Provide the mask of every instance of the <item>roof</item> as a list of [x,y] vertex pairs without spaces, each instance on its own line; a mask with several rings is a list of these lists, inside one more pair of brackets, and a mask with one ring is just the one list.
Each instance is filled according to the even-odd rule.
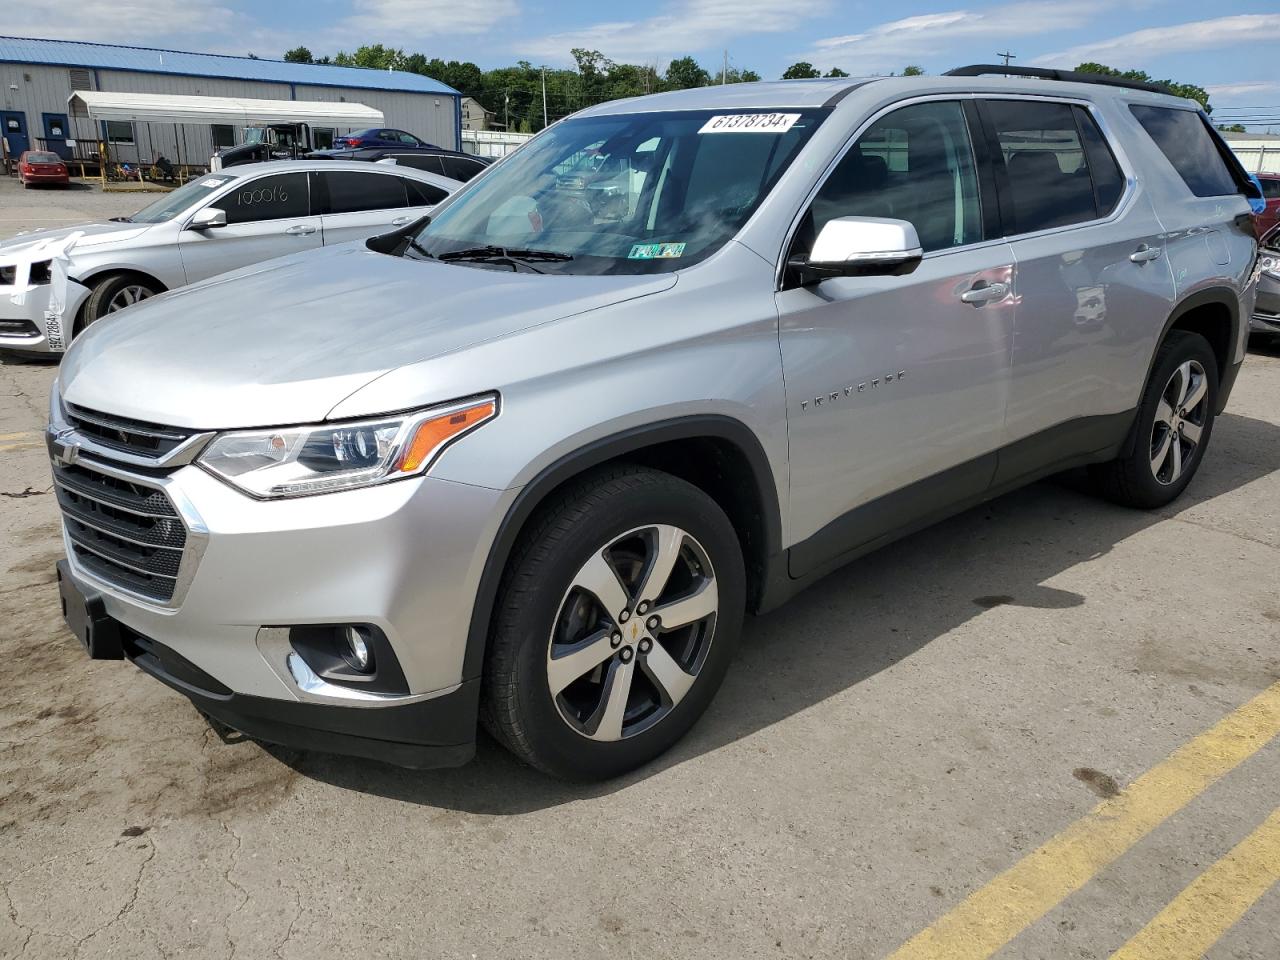
[[70,111],[75,115],[88,115],[91,119],[173,123],[182,122],[243,125],[277,122],[303,123],[349,127],[380,125],[384,119],[383,112],[359,103],[288,100],[264,100],[243,98],[91,91],[75,91],[68,100]]
[[660,111],[673,110],[779,108],[785,107],[804,108],[821,107],[841,98],[851,90],[871,81],[864,78],[849,78],[829,79],[771,81],[705,86],[610,102],[585,109],[580,115],[595,115],[641,111]]
[[229,175],[239,177],[266,172],[279,173],[327,171],[340,171],[371,172],[393,174],[437,185],[452,192],[461,186],[461,182],[438,174],[399,164],[383,164],[367,161],[331,160],[308,160],[304,158],[295,160],[276,160],[234,165],[224,170],[215,171],[210,175],[220,177]]
[[8,62],[106,69],[295,84],[439,94],[458,96],[458,91],[434,79],[414,73],[328,65],[292,63],[278,60],[195,53],[158,48],[126,46],[59,40],[0,36],[0,62]]

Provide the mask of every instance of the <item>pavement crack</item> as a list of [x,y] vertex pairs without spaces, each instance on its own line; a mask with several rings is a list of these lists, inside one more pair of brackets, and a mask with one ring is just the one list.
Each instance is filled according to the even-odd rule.
[[1225,529],[1199,521],[1181,516],[1173,516],[1165,518],[1183,523],[1205,530],[1229,536],[1274,550],[1280,549],[1275,545],[1265,540],[1232,530]]
[[295,910],[294,915],[290,922],[285,935],[283,939],[273,947],[273,955],[279,960],[283,960],[282,950],[292,938],[302,914],[302,906],[300,894],[295,889],[294,893],[295,905]]
[[228,960],[234,960],[237,950],[236,940],[231,936],[232,930],[231,919],[244,908],[249,901],[250,897],[248,890],[241,884],[232,878],[232,874],[235,870],[238,864],[243,845],[243,839],[223,821],[218,821],[220,825],[227,834],[235,840],[236,846],[232,852],[228,866],[223,875],[224,881],[240,895],[240,901],[227,915],[223,922],[225,926],[230,949]]
[[147,855],[140,865],[134,881],[130,897],[113,918],[74,942],[72,949],[73,954],[78,953],[81,946],[98,934],[108,929],[123,919],[134,907],[139,897],[142,881],[148,867],[154,859],[157,851],[154,841],[149,837],[145,841],[148,847]]

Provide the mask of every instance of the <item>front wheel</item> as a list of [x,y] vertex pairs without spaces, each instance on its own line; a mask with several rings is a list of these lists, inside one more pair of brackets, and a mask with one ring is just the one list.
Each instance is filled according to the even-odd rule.
[[116,275],[107,277],[97,283],[86,301],[81,322],[75,332],[79,334],[91,323],[109,314],[126,308],[151,297],[159,292],[150,282],[132,275]]
[[1145,509],[1159,508],[1173,501],[1184,491],[1202,462],[1212,431],[1218,394],[1217,360],[1207,340],[1196,333],[1175,330],[1170,333],[1158,351],[1152,374],[1138,412],[1136,441],[1129,455],[1091,469],[1104,495],[1116,502]]
[[671,475],[638,467],[622,467],[584,477],[538,513],[512,557],[499,595],[485,670],[483,716],[487,727],[520,758],[543,771],[569,779],[592,780],[617,776],[659,755],[684,735],[706,708],[723,679],[740,633],[745,604],[743,559],[734,528],[716,502],[698,488]]

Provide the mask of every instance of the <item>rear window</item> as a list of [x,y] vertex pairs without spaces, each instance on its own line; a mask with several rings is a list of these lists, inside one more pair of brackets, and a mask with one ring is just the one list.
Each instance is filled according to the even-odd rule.
[[1193,111],[1145,105],[1131,104],[1130,110],[1172,165],[1195,196],[1202,197],[1226,196],[1238,193],[1239,188],[1202,116]]
[[37,152],[31,152],[27,154],[27,162],[34,164],[53,164],[62,162],[60,157],[53,153]]
[[1261,184],[1264,198],[1269,200],[1274,199],[1280,199],[1280,179],[1266,178],[1259,177],[1259,180]]

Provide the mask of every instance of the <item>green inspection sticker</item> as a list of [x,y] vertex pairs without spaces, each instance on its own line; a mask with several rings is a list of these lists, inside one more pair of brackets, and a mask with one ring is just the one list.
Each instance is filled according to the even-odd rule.
[[681,257],[687,244],[682,243],[663,243],[637,244],[633,245],[628,255],[628,259],[660,259]]

